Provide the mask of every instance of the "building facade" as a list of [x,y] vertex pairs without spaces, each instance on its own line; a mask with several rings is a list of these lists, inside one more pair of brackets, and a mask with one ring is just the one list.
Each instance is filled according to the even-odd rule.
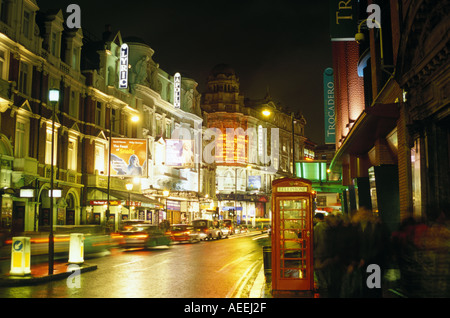
[[[432,220],[442,213],[448,215],[448,177],[449,162],[448,139],[448,98],[443,93],[448,85],[448,38],[441,35],[448,34],[449,26],[448,11],[444,10],[444,2],[402,1],[350,1],[348,8],[352,7],[354,20],[347,36],[333,38],[333,65],[335,78],[336,114],[336,153],[329,168],[338,173],[342,171],[342,184],[347,187],[343,194],[343,207],[346,212],[352,213],[363,206],[378,214],[391,231],[397,229],[401,221],[409,217]],[[376,28],[368,23],[367,5],[377,4],[382,12]],[[331,1],[331,12],[342,10],[336,1]]]
[[239,80],[233,68],[225,64],[219,64],[211,70],[201,104],[207,128],[215,136],[210,140],[215,140],[215,145],[213,157],[216,171],[216,188],[217,210],[220,218],[228,219],[232,218],[238,222],[242,222],[257,218],[266,218],[270,217],[269,201],[271,196],[271,184],[273,180],[285,176],[292,176],[294,173],[293,154],[298,161],[304,150],[304,128],[306,121],[303,116],[290,113],[274,102],[269,95],[260,100],[245,99],[240,90]]
[[[211,178],[214,174],[210,165],[200,165],[196,159],[201,148],[202,121],[197,83],[191,79],[182,78],[179,93],[180,98],[179,107],[175,106],[176,76],[167,74],[152,60],[153,50],[147,45],[132,38],[124,41],[120,33],[107,28],[100,39],[90,34],[86,37],[81,29],[66,28],[64,13],[60,10],[40,11],[35,0],[1,2],[0,26],[0,184],[1,230],[12,234],[49,229],[51,212],[53,217],[53,225],[105,224],[116,230],[122,220],[139,218],[156,224],[166,218],[173,223],[189,222],[200,210],[201,205],[214,195]],[[143,140],[146,145],[139,160],[139,174],[119,174],[115,162],[108,160],[115,142]],[[180,129],[190,133],[183,137],[191,142],[195,165],[179,167],[165,165],[166,142],[178,138],[171,135]],[[125,43],[128,50],[126,68],[128,76],[125,87],[121,87],[122,72],[121,59]],[[52,169],[54,187],[61,190],[61,197],[54,199],[54,207],[52,212],[49,195]],[[49,89],[59,90],[59,101],[54,104],[49,101]],[[26,196],[21,194],[22,190],[32,190]],[[140,118],[136,124],[133,118]]]

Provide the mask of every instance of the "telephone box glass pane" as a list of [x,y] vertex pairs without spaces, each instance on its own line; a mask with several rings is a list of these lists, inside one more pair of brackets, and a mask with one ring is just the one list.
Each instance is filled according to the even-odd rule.
[[280,200],[279,212],[280,226],[280,278],[303,279],[307,279],[306,267],[308,254],[307,251],[307,241],[309,238],[308,219],[307,221],[308,202],[307,198],[300,198],[296,199],[292,199]]

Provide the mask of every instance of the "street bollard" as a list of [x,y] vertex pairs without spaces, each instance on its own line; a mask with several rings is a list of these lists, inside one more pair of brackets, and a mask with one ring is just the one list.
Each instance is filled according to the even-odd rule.
[[30,237],[13,237],[12,243],[11,266],[10,275],[17,276],[25,276],[31,274],[30,265]]
[[84,235],[81,233],[71,233],[70,236],[69,257],[69,263],[72,264],[80,264],[84,263]]

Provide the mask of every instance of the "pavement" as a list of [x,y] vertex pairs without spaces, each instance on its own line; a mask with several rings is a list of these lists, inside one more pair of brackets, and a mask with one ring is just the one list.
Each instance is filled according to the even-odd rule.
[[46,263],[34,264],[30,267],[31,273],[27,275],[23,276],[17,276],[6,273],[0,274],[0,287],[6,287],[23,286],[34,285],[51,281],[56,280],[64,279],[76,272],[79,274],[97,269],[97,265],[87,264],[88,263],[78,264],[70,264],[66,262],[55,262],[54,267],[53,274],[48,274],[48,264]]

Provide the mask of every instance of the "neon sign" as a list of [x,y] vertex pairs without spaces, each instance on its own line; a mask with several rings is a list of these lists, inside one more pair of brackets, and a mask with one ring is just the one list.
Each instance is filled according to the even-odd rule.
[[129,66],[128,61],[129,50],[128,45],[124,43],[121,47],[120,52],[120,65],[119,74],[120,72],[119,81],[119,88],[127,88],[128,86],[128,70]]
[[174,77],[174,107],[176,108],[180,108],[181,106],[181,77],[180,73],[176,73]]

